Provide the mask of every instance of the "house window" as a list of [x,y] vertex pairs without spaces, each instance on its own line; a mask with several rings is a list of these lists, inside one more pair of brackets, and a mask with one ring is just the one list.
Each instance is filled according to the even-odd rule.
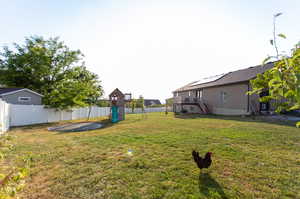
[[31,97],[19,97],[18,100],[20,102],[27,102],[31,101]]
[[188,94],[189,98],[191,95],[191,91],[189,91]]
[[203,92],[203,90],[200,90],[196,91],[196,97],[202,100]]
[[176,94],[177,98],[179,95],[178,91]]
[[221,101],[222,103],[226,103],[228,96],[226,92],[222,91],[221,94]]

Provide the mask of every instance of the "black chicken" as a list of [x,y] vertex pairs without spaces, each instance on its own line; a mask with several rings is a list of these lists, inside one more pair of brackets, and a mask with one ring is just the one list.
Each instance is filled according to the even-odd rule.
[[200,155],[199,157],[199,153],[194,150],[193,149],[192,155],[199,169],[207,168],[211,165],[212,161],[211,157],[212,153],[211,152],[207,152],[204,158],[203,159]]

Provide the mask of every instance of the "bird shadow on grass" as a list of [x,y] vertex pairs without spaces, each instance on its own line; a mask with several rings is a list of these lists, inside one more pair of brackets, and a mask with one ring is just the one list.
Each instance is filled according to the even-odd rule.
[[209,173],[200,173],[199,178],[199,191],[208,198],[215,198],[224,199],[228,199],[228,198],[223,190],[221,185],[214,179],[211,177]]

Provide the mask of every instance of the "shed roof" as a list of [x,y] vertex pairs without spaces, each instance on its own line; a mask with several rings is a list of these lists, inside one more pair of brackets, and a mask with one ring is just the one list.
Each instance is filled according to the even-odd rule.
[[245,82],[255,78],[258,74],[261,74],[270,69],[274,67],[274,63],[272,62],[273,63],[268,63],[264,65],[260,65],[239,70],[227,73],[212,81],[208,81],[204,83],[200,80],[201,83],[197,84],[197,80],[195,83],[195,81],[185,86],[175,90],[174,92],[177,92],[191,90],[209,87],[219,86],[224,85],[237,83],[241,82]]
[[13,92],[16,91],[21,90],[24,88],[0,88],[0,95],[7,93]]
[[35,94],[39,96],[44,96],[36,92],[26,88],[0,88],[0,96],[12,94],[20,91],[27,91]]

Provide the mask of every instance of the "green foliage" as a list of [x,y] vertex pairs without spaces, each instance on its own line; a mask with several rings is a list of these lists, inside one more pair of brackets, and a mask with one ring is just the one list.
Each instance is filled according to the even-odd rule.
[[102,107],[110,107],[110,102],[106,100],[98,100],[96,104],[97,106]]
[[280,33],[279,35],[278,33],[278,36],[284,39],[286,39],[286,36],[284,34]]
[[137,101],[136,99],[132,99],[130,103],[130,106],[131,108],[133,114],[136,107]]
[[297,128],[300,128],[300,122],[297,122],[296,125]]
[[[276,45],[275,26],[275,18],[281,15],[283,13],[279,13],[274,16],[274,47],[277,53],[277,56],[270,56],[265,59],[263,63],[267,62],[272,58],[276,58],[276,62],[274,62],[274,68],[267,71],[263,74],[259,74],[256,79],[252,80],[251,83],[253,89],[249,94],[259,94],[263,91],[269,90],[269,96],[262,97],[260,100],[264,102],[273,100],[272,101],[276,107],[276,111],[279,112],[294,110],[300,108],[300,49],[298,45],[291,51],[291,55],[286,55],[278,54],[278,50]],[[276,35],[284,39],[287,37],[283,34]]]
[[97,98],[102,95],[102,89],[97,75],[87,70],[83,61],[83,55],[79,50],[75,51],[71,50],[62,42],[57,38],[51,38],[47,41],[42,37],[35,36],[35,37],[26,38],[24,45],[14,44],[14,49],[12,50],[7,47],[3,47],[3,52],[0,53],[0,84],[1,84],[11,87],[26,87],[44,95],[43,99],[43,103],[49,107],[60,109],[70,109],[73,107],[81,107],[90,105],[95,103]]
[[282,57],[282,59],[276,62],[274,68],[265,72],[264,74],[259,74],[256,79],[250,81],[253,89],[250,93],[251,94],[255,93],[258,94],[265,90],[269,90],[269,96],[262,97],[261,100],[262,102],[273,100],[276,102],[277,112],[287,111],[291,110],[300,109],[300,55],[299,57],[300,52],[300,48],[294,49],[291,57]]
[[94,105],[96,104],[98,99],[102,94],[102,87],[98,84],[96,75],[90,72],[84,67],[76,67],[68,76],[67,78],[59,82],[55,85],[55,89],[50,92],[45,94],[44,102],[50,107],[66,110],[70,109],[73,107],[82,107]]
[[140,96],[136,103],[136,107],[139,108],[143,109],[141,110],[144,111],[145,107],[144,103],[144,99],[143,96]]
[[22,190],[25,185],[25,177],[28,176],[29,172],[29,168],[31,160],[30,158],[24,158],[22,162],[26,165],[23,167],[17,167],[11,166],[6,164],[7,160],[7,153],[12,150],[14,146],[10,143],[12,138],[10,137],[12,136],[4,135],[0,137],[0,166],[1,164],[0,173],[0,199],[6,199],[15,198],[17,197],[17,193]]
[[170,99],[166,99],[166,105],[169,106],[173,106],[174,100],[173,98],[168,98]]

